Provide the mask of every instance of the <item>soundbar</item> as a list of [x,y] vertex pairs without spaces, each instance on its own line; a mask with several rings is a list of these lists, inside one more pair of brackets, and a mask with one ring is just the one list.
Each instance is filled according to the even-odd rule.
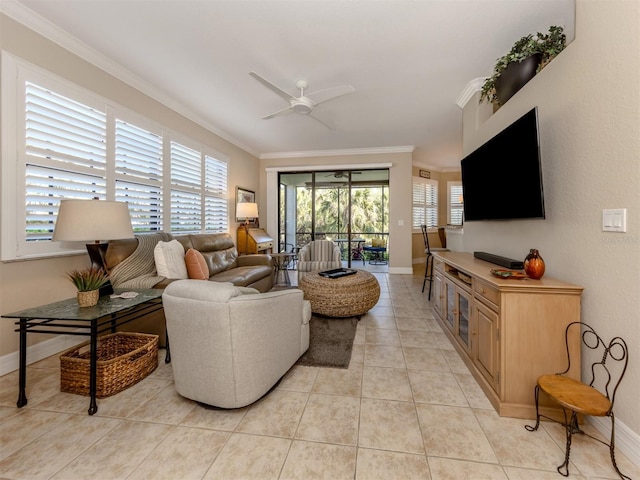
[[483,252],[474,252],[474,257],[495,264],[502,266],[507,268],[516,270],[525,268],[523,262],[505,257],[489,253]]

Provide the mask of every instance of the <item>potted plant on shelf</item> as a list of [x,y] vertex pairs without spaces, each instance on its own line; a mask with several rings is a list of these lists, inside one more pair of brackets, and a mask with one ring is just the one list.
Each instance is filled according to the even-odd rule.
[[561,26],[550,26],[548,33],[538,33],[525,36],[518,40],[507,54],[498,59],[491,77],[487,78],[482,87],[480,101],[486,100],[498,106],[502,105],[566,47],[566,37]]
[[108,275],[102,268],[90,268],[68,272],[67,276],[71,282],[75,285],[78,291],[77,296],[78,303],[80,307],[87,307],[96,305],[99,298],[99,289],[109,281]]

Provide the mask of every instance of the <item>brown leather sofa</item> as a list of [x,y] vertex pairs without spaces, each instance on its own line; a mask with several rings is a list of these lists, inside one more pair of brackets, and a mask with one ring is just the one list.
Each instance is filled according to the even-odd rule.
[[[182,244],[186,252],[189,248],[193,248],[201,252],[208,266],[210,275],[209,281],[228,282],[236,286],[250,287],[262,292],[267,292],[273,287],[275,270],[271,255],[247,255],[239,256],[232,238],[228,233],[220,234],[196,234],[175,236],[164,234],[165,239],[176,239]],[[139,242],[138,238],[110,241],[104,257],[107,270],[111,272],[113,268],[133,254],[138,247]],[[162,311],[158,314],[148,315],[121,327],[122,330],[156,334],[160,336],[160,342],[163,346],[165,338],[164,315]],[[175,279],[160,278],[151,288],[164,288]],[[114,282],[114,288],[120,288],[118,284]]]

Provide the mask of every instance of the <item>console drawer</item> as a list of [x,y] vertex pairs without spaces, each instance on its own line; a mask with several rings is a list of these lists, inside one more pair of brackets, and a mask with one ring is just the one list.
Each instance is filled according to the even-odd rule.
[[481,298],[498,307],[500,304],[500,294],[498,290],[491,286],[476,279],[474,283],[474,293]]

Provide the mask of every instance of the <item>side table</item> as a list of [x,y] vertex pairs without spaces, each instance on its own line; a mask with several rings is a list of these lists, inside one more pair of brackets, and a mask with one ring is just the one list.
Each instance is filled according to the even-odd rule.
[[[96,391],[97,341],[99,335],[108,331],[115,333],[116,327],[162,309],[162,289],[150,289],[130,290],[116,289],[115,294],[132,291],[139,294],[133,298],[111,298],[107,295],[100,298],[98,304],[92,307],[79,307],[76,298],[69,299],[4,315],[2,317],[20,319],[14,323],[20,327],[14,331],[20,333],[19,367],[19,393],[16,405],[20,408],[27,404],[26,389],[27,333],[62,334],[85,336],[90,336],[90,404],[88,412],[90,416],[97,412]],[[166,363],[170,363],[169,339],[166,335]]]
[[285,284],[285,285],[289,286],[291,285],[288,268],[294,257],[294,253],[281,252],[279,253],[273,253],[269,255],[274,259],[275,267],[275,284],[277,285],[279,280],[280,272],[282,272]]

